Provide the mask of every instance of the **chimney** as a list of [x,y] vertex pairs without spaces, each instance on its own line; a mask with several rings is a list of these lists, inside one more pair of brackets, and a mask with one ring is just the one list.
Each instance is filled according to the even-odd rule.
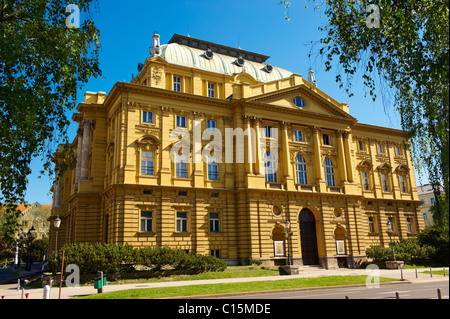
[[308,81],[312,84],[317,87],[317,83],[315,79],[315,73],[314,71],[310,69],[307,74],[308,74]]
[[152,45],[149,50],[151,57],[159,56],[161,52],[160,49],[160,36],[157,31],[155,31],[152,37]]

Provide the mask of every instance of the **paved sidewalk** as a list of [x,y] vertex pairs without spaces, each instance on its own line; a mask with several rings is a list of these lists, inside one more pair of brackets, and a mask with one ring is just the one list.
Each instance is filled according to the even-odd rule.
[[[386,277],[401,280],[401,270],[388,270],[382,269],[378,270],[354,269],[339,269],[333,270],[315,269],[301,271],[299,275],[283,276],[275,276],[227,279],[201,280],[186,281],[151,283],[128,284],[122,285],[114,285],[110,284],[103,288],[103,292],[108,292],[122,290],[180,286],[225,283],[285,280],[299,278],[305,278],[329,276],[341,276],[366,275]],[[416,273],[414,269],[403,270],[403,278],[405,281],[418,282],[441,280],[450,278],[437,275],[430,276],[429,270],[425,269],[418,269],[416,279]],[[61,290],[61,299],[67,299],[85,295],[96,294],[98,291],[91,286],[73,287],[63,287]],[[11,284],[9,285],[0,285],[0,299],[3,295],[5,300],[10,299],[22,299],[22,291],[17,291],[17,284]],[[43,288],[35,289],[24,288],[24,294],[23,298],[26,299],[26,294],[28,294],[28,299],[43,299]],[[59,299],[59,288],[52,286],[50,294],[50,299]],[[442,268],[433,268],[433,270],[442,270]],[[421,272],[427,271],[426,274]]]

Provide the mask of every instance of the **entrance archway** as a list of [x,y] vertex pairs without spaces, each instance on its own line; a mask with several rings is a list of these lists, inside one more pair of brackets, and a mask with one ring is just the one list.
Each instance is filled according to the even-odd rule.
[[317,243],[316,228],[316,223],[314,215],[309,209],[303,208],[299,216],[300,232],[301,246],[303,265],[318,265],[319,263]]

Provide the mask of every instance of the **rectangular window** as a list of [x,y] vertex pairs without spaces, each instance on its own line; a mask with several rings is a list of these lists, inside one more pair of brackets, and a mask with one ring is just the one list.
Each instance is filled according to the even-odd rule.
[[428,220],[427,213],[423,213],[423,217],[424,221],[427,221]]
[[369,217],[369,232],[372,233],[376,233],[376,229],[375,224],[374,217]]
[[173,79],[173,90],[179,92],[181,92],[181,77],[174,76]]
[[187,163],[183,161],[180,161],[176,162],[176,177],[181,177],[186,178],[187,176]]
[[188,220],[187,213],[185,212],[177,212],[176,227],[176,231],[179,232],[187,232],[187,226]]
[[361,172],[362,176],[363,188],[364,190],[368,191],[370,190],[370,186],[369,182],[368,173],[366,172]]
[[143,122],[146,123],[153,123],[153,112],[143,111]]
[[218,258],[220,258],[220,250],[211,250],[211,256]]
[[413,220],[412,218],[407,218],[407,225],[408,233],[414,233]]
[[435,199],[433,196],[431,199],[430,197],[430,202],[431,204],[435,204]]
[[301,130],[295,130],[295,141],[302,142],[303,142],[303,135]]
[[273,137],[273,127],[271,126],[264,126],[265,130],[265,136],[268,137]]
[[423,199],[421,199],[422,204],[420,205],[424,206],[425,204],[425,200]]
[[396,153],[397,156],[401,156],[402,155],[401,152],[401,148],[399,147],[395,147]]
[[218,163],[216,162],[210,162],[212,163],[208,163],[208,179],[211,180],[217,180],[219,179],[218,170]]
[[141,156],[141,174],[144,175],[154,175],[154,153],[150,151],[142,151]]
[[208,120],[207,123],[207,130],[210,131],[216,131],[217,126],[216,125],[216,121],[214,120]]
[[323,145],[331,145],[330,135],[328,134],[323,134]]
[[210,232],[220,232],[220,224],[219,213],[211,213],[209,214],[210,218]]
[[365,150],[364,143],[362,141],[358,141],[359,147],[359,151],[364,151]]
[[399,176],[400,184],[401,192],[403,193],[407,193],[407,188],[406,183],[405,176],[401,175]]
[[378,145],[378,152],[379,154],[383,154],[384,152],[384,150],[383,145],[379,144]]
[[382,187],[384,192],[388,192],[390,191],[389,186],[388,179],[386,174],[381,174],[382,183]]
[[141,211],[140,226],[140,231],[143,232],[152,232],[153,224],[152,226],[153,216],[152,211]]
[[186,117],[184,116],[178,116],[177,114],[176,122],[177,120],[176,125],[177,127],[181,127],[185,128],[186,126]]
[[208,83],[208,97],[214,98],[215,96],[215,85],[212,83]]

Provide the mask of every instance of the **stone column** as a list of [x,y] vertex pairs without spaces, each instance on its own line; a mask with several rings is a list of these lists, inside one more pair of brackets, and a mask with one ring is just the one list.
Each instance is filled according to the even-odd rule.
[[344,147],[345,155],[347,170],[347,178],[349,182],[353,182],[353,168],[351,154],[351,132],[349,131],[344,131]]
[[78,183],[80,179],[81,175],[81,161],[82,153],[83,133],[83,129],[79,128],[77,132],[78,137],[77,150],[77,160],[76,167],[75,184],[75,188],[79,187],[78,186]]
[[248,132],[247,141],[247,148],[245,149],[246,159],[247,159],[246,164],[246,173],[249,174],[253,174],[253,164],[255,161],[254,159],[255,153],[254,151],[256,147],[255,142],[256,138],[253,135],[253,134],[250,121],[250,116],[246,115],[244,115],[243,120],[245,125],[244,130]]
[[282,145],[283,163],[284,181],[286,184],[286,189],[289,190],[294,189],[294,181],[292,177],[293,177],[292,167],[290,163],[289,143],[288,136],[288,123],[284,121],[283,123],[282,121]]
[[259,118],[254,118],[255,127],[256,139],[256,163],[254,172],[257,174],[263,174],[264,172],[264,165],[261,169],[261,163],[263,163],[262,159],[261,148],[261,138],[260,125],[261,119]]
[[83,141],[82,145],[81,164],[81,171],[80,180],[87,180],[88,178],[89,147],[90,133],[91,126],[93,122],[92,120],[83,120]]
[[347,182],[347,170],[345,156],[343,138],[343,134],[342,130],[337,132],[338,150],[338,154],[339,164],[340,168],[341,182]]

